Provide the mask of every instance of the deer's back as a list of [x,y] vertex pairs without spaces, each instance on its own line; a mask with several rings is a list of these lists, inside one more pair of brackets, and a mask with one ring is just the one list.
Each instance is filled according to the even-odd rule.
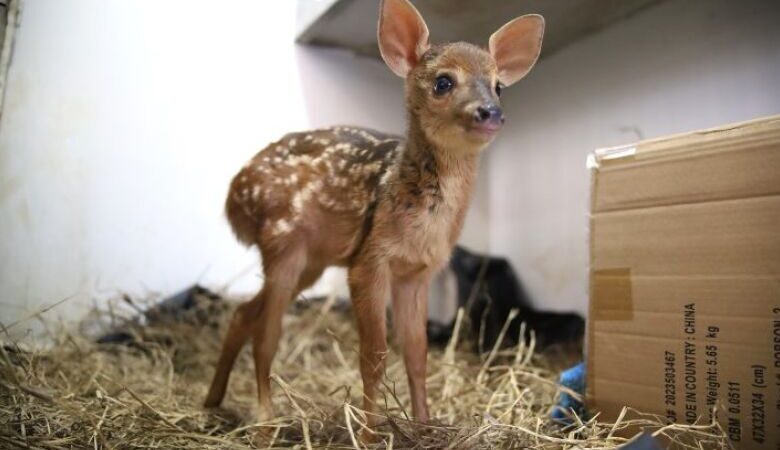
[[379,187],[398,154],[402,138],[363,128],[351,127],[335,127],[307,132],[291,133],[262,150],[249,161],[233,179],[226,204],[228,218],[239,239],[248,245],[257,244],[263,251],[276,247],[282,248],[294,239],[306,239],[309,247],[320,253],[327,264],[337,264],[350,255],[361,239],[366,218],[377,198]]

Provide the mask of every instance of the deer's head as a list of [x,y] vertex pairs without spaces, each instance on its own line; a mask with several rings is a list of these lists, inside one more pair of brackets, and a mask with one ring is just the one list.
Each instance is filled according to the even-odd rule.
[[539,15],[525,15],[508,22],[490,37],[487,49],[463,42],[435,45],[430,45],[428,28],[418,11],[408,0],[383,0],[381,4],[378,31],[379,50],[384,60],[393,72],[406,79],[406,98],[411,120],[416,121],[429,140],[438,146],[450,149],[482,149],[491,141],[505,122],[500,100],[501,90],[522,79],[531,69],[539,56],[544,29],[544,19]]

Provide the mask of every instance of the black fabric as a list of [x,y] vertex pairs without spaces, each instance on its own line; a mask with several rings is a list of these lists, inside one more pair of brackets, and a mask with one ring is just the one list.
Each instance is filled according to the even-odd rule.
[[[489,351],[495,343],[512,309],[518,309],[519,313],[511,323],[502,345],[517,345],[522,322],[526,323],[525,340],[530,337],[531,330],[535,332],[537,348],[541,350],[555,344],[581,344],[585,327],[584,319],[578,314],[539,311],[534,307],[511,264],[504,258],[491,257],[475,253],[456,245],[449,266],[457,280],[458,304],[464,308],[469,319],[472,339],[478,339],[484,322],[484,337],[482,351]],[[444,324],[429,322],[429,340],[433,343],[446,343],[450,338],[454,323]]]

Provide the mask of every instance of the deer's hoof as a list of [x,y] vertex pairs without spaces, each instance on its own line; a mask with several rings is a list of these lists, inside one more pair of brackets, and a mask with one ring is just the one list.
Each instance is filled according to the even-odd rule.
[[219,407],[221,404],[222,398],[211,394],[212,393],[209,393],[206,398],[203,404],[204,407],[210,409]]
[[361,444],[366,445],[366,446],[376,444],[380,442],[380,436],[374,433],[367,429],[362,429],[359,434],[358,438]]

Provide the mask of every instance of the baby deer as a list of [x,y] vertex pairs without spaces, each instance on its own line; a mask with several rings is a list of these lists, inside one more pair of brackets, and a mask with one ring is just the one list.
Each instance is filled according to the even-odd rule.
[[429,44],[427,26],[414,6],[406,0],[382,0],[377,36],[381,55],[392,71],[405,79],[408,124],[405,138],[356,127],[338,127],[286,135],[257,154],[233,179],[226,203],[226,215],[239,241],[259,247],[266,281],[257,297],[239,306],[230,324],[205,405],[220,405],[235,358],[247,339],[252,339],[261,416],[273,417],[269,375],[280,336],[283,312],[293,297],[316,281],[327,266],[347,266],[349,285],[360,338],[360,368],[363,382],[364,404],[372,427],[378,420],[375,400],[386,353],[386,298],[391,297],[393,321],[407,371],[414,417],[421,422],[429,419],[426,397],[427,295],[432,276],[446,264],[460,232],[473,187],[481,151],[493,140],[504,121],[499,99],[501,89],[522,79],[535,63],[540,51],[545,20],[539,15],[526,15],[510,21],[490,37],[488,51],[467,43]]

